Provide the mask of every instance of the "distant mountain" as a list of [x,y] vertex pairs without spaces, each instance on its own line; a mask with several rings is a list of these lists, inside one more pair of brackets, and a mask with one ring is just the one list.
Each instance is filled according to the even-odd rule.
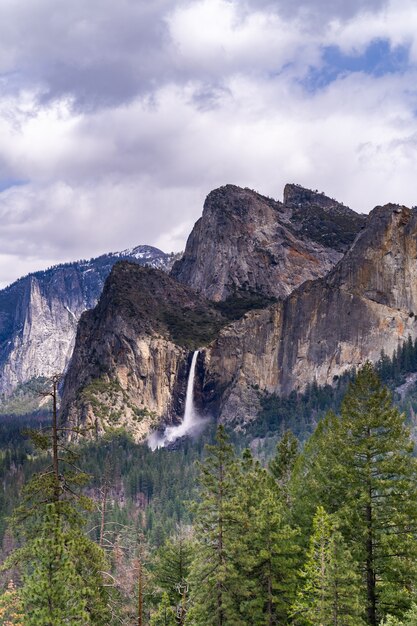
[[178,255],[167,254],[156,248],[149,246],[139,246],[120,252],[106,254],[96,258],[58,265],[45,270],[27,275],[0,291],[0,393],[8,395],[19,385],[38,377],[48,376],[64,370],[72,354],[78,320],[84,311],[95,306],[102,291],[104,283],[114,264],[122,260],[128,260],[134,263],[168,271]]
[[303,282],[326,275],[348,249],[365,223],[366,216],[360,214],[323,194],[306,189],[298,185],[288,184],[284,190],[284,201],[280,202],[264,196],[250,189],[227,185],[211,192],[205,202],[202,217],[197,221],[189,237],[183,257],[173,265],[172,276],[210,299],[223,300],[246,291],[260,293],[270,297],[285,297]]

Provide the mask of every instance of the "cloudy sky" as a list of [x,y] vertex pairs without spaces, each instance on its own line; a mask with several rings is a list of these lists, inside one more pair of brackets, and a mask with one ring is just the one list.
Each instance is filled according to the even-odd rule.
[[147,242],[168,251],[182,249],[194,221],[200,216],[205,195],[213,188],[228,183],[246,186],[281,200],[284,183],[295,182],[324,192],[363,212],[388,201],[417,205],[417,5],[414,0],[126,0],[0,0],[0,287],[33,269]]

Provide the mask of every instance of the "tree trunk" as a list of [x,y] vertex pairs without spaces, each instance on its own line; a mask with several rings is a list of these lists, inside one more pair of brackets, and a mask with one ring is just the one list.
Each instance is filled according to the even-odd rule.
[[367,609],[368,623],[372,626],[377,626],[376,611],[375,575],[374,566],[373,544],[372,507],[369,502],[366,507],[367,534],[366,543],[366,567],[367,589]]
[[54,483],[54,496],[55,502],[58,502],[60,498],[59,471],[58,448],[58,430],[57,407],[57,394],[58,376],[54,376],[52,380],[53,384],[53,389],[52,393],[53,403],[52,430],[52,445],[53,461]]

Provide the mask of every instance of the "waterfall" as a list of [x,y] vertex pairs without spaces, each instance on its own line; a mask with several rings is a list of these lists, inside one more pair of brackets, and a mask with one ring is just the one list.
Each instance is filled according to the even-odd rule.
[[153,451],[157,448],[163,447],[186,435],[195,434],[205,422],[198,414],[195,408],[194,401],[194,384],[197,361],[199,352],[197,349],[193,354],[187,383],[184,416],[182,421],[179,425],[173,426],[168,426],[163,433],[152,433],[148,439],[148,445]]
[[182,422],[178,428],[182,427],[185,432],[193,427],[194,421],[197,416],[195,411],[194,402],[194,383],[197,360],[198,355],[199,351],[197,349],[193,354],[189,375],[187,383],[184,418]]

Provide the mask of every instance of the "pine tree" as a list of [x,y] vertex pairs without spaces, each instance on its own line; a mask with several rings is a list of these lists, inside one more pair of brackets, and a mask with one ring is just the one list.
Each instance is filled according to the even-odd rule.
[[313,532],[311,537],[305,565],[301,573],[301,577],[304,582],[294,607],[294,615],[295,623],[307,626],[359,626],[364,623],[362,619],[360,584],[360,578],[356,569],[356,565],[346,547],[342,536],[334,519],[326,513],[323,507],[319,507],[313,520]]
[[417,581],[417,544],[414,538],[417,527],[417,467],[409,432],[404,423],[404,417],[392,404],[390,392],[382,386],[372,366],[366,363],[350,387],[342,404],[341,419],[329,414],[308,445],[297,466],[293,486],[296,497],[300,498],[296,505],[298,512],[297,518],[305,533],[308,532],[308,520],[313,506],[323,505],[331,514],[337,512],[340,523],[340,529],[349,545],[353,557],[364,576],[366,620],[370,626],[374,626],[389,612],[400,617],[410,605],[412,598],[411,593]]
[[184,528],[180,528],[176,535],[167,541],[158,551],[154,560],[153,575],[157,587],[167,594],[171,605],[178,608],[178,623],[183,624],[185,620],[185,616],[188,604],[189,584],[190,570],[194,554],[194,543],[190,531]]
[[195,509],[196,556],[192,568],[191,576],[192,594],[190,602],[192,607],[187,616],[187,623],[197,626],[243,626],[236,603],[236,597],[240,583],[231,554],[233,535],[235,528],[230,509],[231,501],[236,489],[236,462],[234,453],[225,433],[224,427],[220,426],[217,431],[216,445],[207,446],[207,457],[201,466],[200,485],[200,500]]
[[29,626],[43,626],[67,624],[64,606],[68,602],[68,618],[75,624],[91,624],[97,626],[107,626],[109,619],[107,604],[109,594],[104,584],[103,573],[106,569],[106,561],[103,551],[84,534],[85,513],[93,508],[91,500],[83,496],[81,489],[90,478],[76,466],[77,457],[61,437],[63,430],[58,424],[57,405],[57,388],[60,377],[54,376],[52,390],[45,393],[53,397],[53,417],[51,429],[30,431],[31,439],[44,455],[49,452],[50,464],[32,477],[23,489],[21,503],[14,511],[13,524],[19,532],[23,545],[12,553],[1,567],[5,570],[18,566],[23,577],[23,586],[20,591]]
[[239,587],[240,595],[240,613],[245,624],[252,624],[256,626],[270,626],[286,622],[291,605],[294,599],[298,561],[298,547],[296,543],[297,532],[288,524],[286,507],[280,489],[272,476],[253,459],[247,450],[242,461],[239,483],[233,503],[233,514],[240,530],[235,533],[233,555],[236,570],[242,582]]
[[389,615],[381,622],[380,626],[417,626],[417,604],[413,604],[410,609],[404,616],[405,617],[401,620],[391,615]]
[[269,470],[278,483],[280,487],[287,504],[290,504],[290,499],[288,491],[288,487],[292,473],[299,451],[299,444],[297,439],[291,431],[287,429],[277,445],[276,451],[276,455],[270,463],[269,466]]
[[47,508],[42,526],[38,529],[38,536],[24,549],[28,555],[32,566],[24,577],[24,584],[21,592],[25,613],[25,626],[63,626],[69,623],[83,626],[91,623],[86,607],[86,601],[83,580],[76,570],[73,557],[75,547],[72,540],[63,532],[61,519],[52,503]]
[[177,626],[178,623],[176,617],[176,611],[172,608],[168,594],[164,593],[162,596],[162,599],[157,611],[152,615],[150,622],[150,626]]

